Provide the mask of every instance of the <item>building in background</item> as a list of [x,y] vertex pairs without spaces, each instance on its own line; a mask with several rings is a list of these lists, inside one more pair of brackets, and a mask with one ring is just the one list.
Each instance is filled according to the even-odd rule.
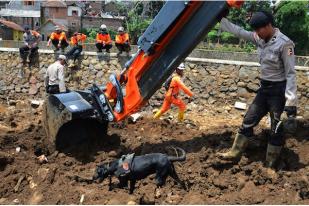
[[68,33],[68,27],[64,25],[57,23],[52,19],[48,19],[40,28],[39,31],[42,36],[42,40],[44,41],[48,41],[49,37],[50,34],[54,31],[56,26],[60,27],[61,29],[67,33]]
[[29,25],[31,29],[37,30],[40,26],[40,17],[41,19],[40,10],[41,1],[29,0],[12,0],[8,2],[10,3],[6,3],[4,7],[0,9],[0,17],[3,17],[9,21],[15,22],[17,24],[22,26],[27,25]]
[[48,0],[41,3],[41,20],[42,24],[43,24],[49,20],[50,19],[51,19],[56,23],[63,25],[68,26],[67,13],[67,4],[62,0]]
[[3,40],[9,40],[22,41],[23,39],[23,28],[19,25],[13,22],[5,20],[6,19],[0,19],[0,38]]

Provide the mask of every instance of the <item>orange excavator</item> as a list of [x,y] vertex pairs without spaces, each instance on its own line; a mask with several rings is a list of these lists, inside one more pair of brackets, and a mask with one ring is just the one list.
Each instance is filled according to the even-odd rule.
[[244,1],[228,0],[226,1],[167,1],[149,26],[138,41],[138,51],[126,64],[124,70],[118,75],[112,74],[109,79],[110,81],[104,86],[93,85],[90,89],[82,91],[72,91],[65,93],[50,95],[45,103],[44,112],[44,121],[47,137],[52,141],[56,141],[56,145],[64,145],[87,137],[91,133],[97,130],[98,136],[106,134],[108,122],[117,122],[140,110],[173,72],[178,65],[187,57],[196,46],[214,26],[227,12],[232,7],[240,7]]

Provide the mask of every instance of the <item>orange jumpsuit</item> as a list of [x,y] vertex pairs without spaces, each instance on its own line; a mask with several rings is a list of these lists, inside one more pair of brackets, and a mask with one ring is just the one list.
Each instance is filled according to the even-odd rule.
[[66,41],[67,40],[65,32],[58,33],[56,32],[52,32],[50,36],[50,39],[53,40],[59,40],[60,41],[65,40]]
[[127,42],[129,42],[129,34],[128,33],[125,33],[121,34],[117,34],[115,39],[115,43],[119,44],[123,44]]
[[171,105],[172,104],[176,105],[179,109],[179,116],[182,116],[182,117],[178,119],[182,120],[183,119],[183,114],[186,108],[186,104],[180,99],[178,97],[180,90],[183,90],[189,97],[193,96],[193,94],[190,90],[190,89],[185,86],[181,80],[181,78],[178,74],[174,74],[176,75],[173,75],[169,88],[165,96],[165,98],[162,107],[159,112],[160,114],[157,115],[158,118],[160,116],[168,110],[170,109]]
[[71,37],[71,42],[70,42],[72,46],[78,45],[79,41],[80,42],[83,44],[86,40],[87,36],[84,34],[79,33],[78,35],[74,36]]
[[112,44],[112,42],[111,38],[109,34],[104,34],[98,33],[96,37],[96,42],[99,43],[108,44]]

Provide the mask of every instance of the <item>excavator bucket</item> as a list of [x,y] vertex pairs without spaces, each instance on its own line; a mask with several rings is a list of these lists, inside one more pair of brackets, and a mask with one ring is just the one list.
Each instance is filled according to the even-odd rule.
[[[48,138],[49,142],[56,146],[56,149],[60,150],[70,145],[81,143],[83,140],[91,138],[98,138],[106,135],[108,122],[100,112],[98,112],[98,106],[95,101],[94,96],[94,91],[71,91],[73,92],[49,95],[45,101],[43,115],[43,122],[45,131]],[[99,89],[98,87],[94,86],[93,88]]]

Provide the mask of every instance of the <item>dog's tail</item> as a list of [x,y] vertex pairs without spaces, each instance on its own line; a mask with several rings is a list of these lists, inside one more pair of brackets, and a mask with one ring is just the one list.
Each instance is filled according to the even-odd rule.
[[[182,148],[178,147],[170,147],[168,148],[173,148],[175,151],[177,155],[177,156],[168,156],[168,158],[171,162],[180,161],[185,161],[186,159],[186,153]],[[181,156],[178,156],[178,153],[177,150],[181,152]]]

